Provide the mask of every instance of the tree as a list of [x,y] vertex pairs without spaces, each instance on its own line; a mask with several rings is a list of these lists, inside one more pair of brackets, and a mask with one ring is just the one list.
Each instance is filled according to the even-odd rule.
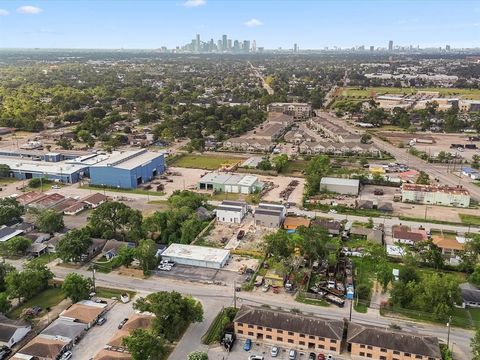
[[335,240],[331,238],[326,230],[319,226],[306,227],[302,226],[298,228],[297,234],[294,237],[296,247],[300,248],[302,255],[309,259],[310,263],[315,260],[326,258],[331,253],[336,254],[339,245]]
[[377,280],[380,284],[384,293],[387,289],[389,284],[394,280],[392,270],[389,265],[387,261],[384,260],[377,264],[376,269]]
[[189,354],[188,355],[187,360],[209,360],[208,355],[207,353],[199,351],[196,351]]
[[360,140],[362,144],[369,144],[371,142],[372,136],[368,133],[363,133]]
[[11,169],[8,165],[4,164],[0,164],[0,178],[5,178],[10,177],[11,173]]
[[48,285],[48,281],[53,278],[53,274],[46,266],[34,263],[29,263],[22,272],[14,271],[9,272],[5,279],[6,285],[6,291],[10,298],[15,298],[21,301],[21,299],[29,299],[45,289]]
[[7,293],[3,292],[1,292],[0,295],[0,314],[5,314],[10,310],[12,305],[8,297]]
[[330,170],[330,160],[328,156],[322,155],[315,155],[309,162],[305,170],[306,180],[306,192],[308,196],[314,195],[320,191],[320,181],[322,177],[327,175]]
[[24,254],[30,247],[32,243],[33,242],[29,239],[25,237],[21,236],[16,236],[8,241],[6,245],[9,252],[15,254]]
[[63,137],[56,141],[56,145],[61,147],[61,148],[65,150],[69,150],[73,149],[73,146],[71,140]]
[[63,236],[58,243],[56,250],[58,257],[65,262],[75,261],[75,262],[79,260],[82,254],[84,254],[92,243],[92,240],[89,233],[86,229],[73,229]]
[[73,303],[83,300],[88,299],[91,289],[93,285],[92,279],[83,276],[75,273],[69,273],[65,278],[62,284],[62,290],[67,297],[71,299]]
[[62,214],[52,209],[49,209],[40,211],[34,213],[35,221],[35,225],[43,232],[49,233],[53,233],[61,230],[65,227]]
[[201,303],[190,297],[186,297],[177,292],[170,292],[163,291],[150,294],[147,297],[138,299],[133,305],[134,309],[144,312],[147,311],[156,315],[153,321],[153,330],[158,335],[164,336],[168,341],[172,342],[178,339],[191,322],[201,322],[203,319],[203,309]]
[[135,249],[135,257],[139,262],[144,274],[149,274],[152,269],[154,269],[158,262],[158,258],[156,257],[157,249],[156,245],[154,241],[150,239],[140,240],[138,245]]
[[469,282],[470,282],[477,286],[480,286],[480,264],[477,264],[474,269],[473,273],[468,277]]
[[10,272],[16,269],[11,265],[7,263],[3,262],[0,262],[0,293],[5,291],[6,290],[6,286],[5,279],[9,272]]
[[161,359],[167,354],[167,349],[163,338],[154,334],[153,332],[143,329],[134,329],[130,335],[123,338],[122,343],[128,350],[131,355],[133,360],[156,360]]
[[288,162],[288,155],[286,154],[280,154],[282,155],[275,156],[272,160],[272,162],[275,168],[278,172],[281,172],[287,166]]
[[128,268],[134,260],[135,258],[135,248],[129,246],[123,245],[119,248],[118,253],[115,262],[120,266],[124,266]]
[[0,198],[0,225],[4,225],[21,221],[21,217],[24,213],[24,207],[19,204],[17,200],[11,197]]
[[284,230],[279,230],[275,233],[265,236],[265,241],[267,253],[280,258],[287,258],[293,253],[294,249],[294,244],[292,239]]
[[267,171],[272,169],[272,166],[269,160],[265,159],[261,161],[260,161],[257,166],[257,169]]
[[103,238],[108,239],[116,237],[122,240],[131,240],[138,241],[142,236],[142,215],[140,211],[135,210],[120,202],[107,202],[102,204],[93,211],[89,220],[89,227],[94,236],[99,236]]
[[473,357],[472,360],[479,360],[480,358],[480,327],[478,327],[475,332],[475,334],[474,336],[471,340],[471,344],[472,353]]
[[420,171],[419,175],[416,181],[416,185],[417,184],[429,185],[430,184],[430,180],[429,176],[426,172],[422,171]]

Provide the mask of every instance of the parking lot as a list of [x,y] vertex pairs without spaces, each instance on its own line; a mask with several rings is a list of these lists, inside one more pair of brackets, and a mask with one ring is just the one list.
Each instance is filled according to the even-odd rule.
[[171,271],[162,271],[158,270],[154,273],[160,277],[174,278],[179,279],[197,282],[211,283],[212,282],[222,284],[232,284],[236,282],[240,284],[244,282],[244,275],[238,274],[238,272],[231,271],[220,269],[215,269],[191,266],[185,265],[177,264],[172,267]]
[[114,335],[118,330],[119,323],[124,319],[129,317],[133,314],[132,301],[128,302],[130,303],[125,304],[118,302],[104,316],[107,320],[102,326],[97,325],[93,326],[73,349],[72,351],[73,355],[72,360],[83,360],[92,358],[97,353],[104,348],[106,344]]
[[[270,353],[271,351],[272,345],[268,345],[253,341],[251,351],[246,351],[243,349],[244,341],[243,339],[237,339],[231,352],[229,353],[225,352],[222,348],[211,349],[208,353],[209,359],[216,360],[247,360],[250,355],[263,355],[265,360],[273,359],[284,360],[289,360],[288,353],[291,348],[287,348],[279,346],[280,351],[278,357],[272,357]],[[310,352],[309,350],[297,350],[296,360],[307,360]],[[349,359],[351,357],[342,355],[340,356],[334,355],[335,360]],[[319,352],[315,352],[317,359]],[[329,353],[323,353],[326,357]]]

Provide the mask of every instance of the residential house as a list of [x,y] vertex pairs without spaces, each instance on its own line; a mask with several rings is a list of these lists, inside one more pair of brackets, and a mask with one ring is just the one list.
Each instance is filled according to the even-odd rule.
[[102,250],[107,240],[98,238],[92,238],[92,242],[91,244],[87,249],[84,254],[81,255],[80,260],[83,262],[87,262],[89,261],[99,254]]
[[60,318],[59,318],[54,321],[46,328],[41,332],[42,335],[46,335],[56,337],[61,337],[70,339],[71,343],[74,344],[78,341],[84,336],[85,332],[85,327],[84,323],[74,322]]
[[107,196],[100,193],[95,193],[90,195],[89,195],[80,200],[82,201],[82,202],[87,204],[90,208],[96,208],[108,200]]
[[316,219],[312,221],[312,225],[318,226],[323,228],[328,231],[329,234],[334,235],[338,235],[340,234],[341,226],[340,222],[332,220],[331,221],[319,219]]
[[34,257],[38,257],[48,252],[48,247],[46,244],[42,243],[32,243],[30,247],[27,251],[28,254],[33,256]]
[[308,316],[264,308],[247,306],[243,305],[234,319],[234,329],[238,338],[248,338],[273,344],[278,345],[284,348],[295,347],[307,350],[326,352],[333,354],[340,354],[342,346],[342,342],[344,326],[343,321],[335,320],[329,320],[313,316]]
[[1,228],[0,229],[0,243],[4,243],[13,238],[14,237],[24,234],[24,231],[20,229],[16,228],[13,228],[5,226]]
[[384,232],[380,229],[371,229],[358,226],[353,226],[350,230],[350,234],[362,237],[365,237],[368,241],[382,245],[384,240]]
[[413,246],[414,245],[420,242],[428,240],[428,235],[424,229],[411,229],[410,227],[403,225],[393,225],[392,228],[392,233],[393,241],[399,243]]
[[65,320],[84,324],[86,330],[93,326],[99,317],[106,312],[107,304],[92,302],[94,301],[85,300],[74,304],[60,314],[59,318]]
[[83,211],[87,208],[87,204],[83,202],[77,202],[64,209],[63,212],[65,215],[69,215],[73,216]]
[[353,358],[366,359],[390,360],[394,359],[403,360],[410,360],[414,359],[423,360],[441,360],[442,356],[437,337],[425,336],[416,333],[393,330],[386,328],[373,327],[350,322],[348,326],[347,337],[347,344]]
[[136,244],[129,242],[125,242],[113,239],[109,239],[105,244],[102,250],[103,257],[104,255],[107,260],[110,260],[118,255],[118,253],[119,249],[123,246],[134,248]]
[[433,235],[432,240],[433,244],[440,248],[441,251],[446,260],[452,265],[457,265],[461,262],[460,255],[465,249],[465,243],[469,240],[464,237],[460,236],[456,236],[452,237],[451,236],[447,236]]
[[2,314],[0,314],[0,346],[6,346],[10,348],[23,339],[31,330],[31,325],[27,322],[23,320],[12,320],[8,318]]
[[69,338],[44,335],[38,335],[32,340],[23,347],[18,353],[20,355],[33,356],[29,359],[42,360],[55,360],[59,359],[61,355],[72,347],[72,344]]
[[480,306],[480,289],[472,284],[468,283],[464,283],[459,286],[460,290],[460,294],[462,301],[462,307],[465,308],[471,308],[469,307],[479,308]]

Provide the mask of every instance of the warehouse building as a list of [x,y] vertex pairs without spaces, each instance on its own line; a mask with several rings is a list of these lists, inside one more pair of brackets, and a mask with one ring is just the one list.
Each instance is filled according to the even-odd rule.
[[358,179],[349,179],[326,177],[322,177],[320,184],[320,191],[330,192],[335,193],[347,195],[358,195],[359,191],[360,183]]
[[197,185],[198,190],[203,190],[219,192],[234,193],[250,194],[260,190],[263,188],[263,184],[259,181],[257,177],[252,175],[234,175],[223,173],[212,172],[207,174],[201,178]]
[[162,259],[185,265],[195,266],[209,268],[219,269],[225,266],[230,256],[230,252],[227,250],[215,248],[191,245],[188,245],[173,243],[162,253]]
[[271,228],[279,228],[282,224],[285,218],[286,214],[286,210],[285,206],[276,204],[264,203],[260,203],[255,211],[254,220],[256,226],[261,226]]
[[440,205],[467,208],[470,204],[470,195],[468,191],[460,186],[459,187],[449,186],[423,185],[403,183],[402,188],[402,202],[423,204]]
[[248,211],[248,207],[246,202],[240,201],[232,201],[224,200],[219,207],[216,208],[216,218],[218,222],[235,223],[240,224]]
[[158,175],[162,174],[165,170],[165,163],[163,154],[142,149],[143,150],[115,152],[94,164],[90,166],[90,176],[92,185],[122,188],[132,189],[142,184],[150,181]]
[[57,162],[41,160],[30,160],[18,157],[16,158],[12,156],[0,156],[0,164],[9,166],[12,176],[21,180],[27,180],[35,178],[45,178],[49,180],[62,182],[65,183],[75,183],[88,174],[88,166],[79,164],[73,164],[65,162]]

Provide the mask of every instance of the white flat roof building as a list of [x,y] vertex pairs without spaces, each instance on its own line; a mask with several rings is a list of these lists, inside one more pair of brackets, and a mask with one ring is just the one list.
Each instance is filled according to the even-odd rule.
[[162,258],[179,264],[202,267],[219,269],[226,265],[231,253],[227,250],[215,248],[191,245],[188,245],[173,243],[162,253]]
[[354,195],[358,195],[360,183],[358,179],[350,179],[327,177],[322,177],[320,184],[320,190],[342,194]]

